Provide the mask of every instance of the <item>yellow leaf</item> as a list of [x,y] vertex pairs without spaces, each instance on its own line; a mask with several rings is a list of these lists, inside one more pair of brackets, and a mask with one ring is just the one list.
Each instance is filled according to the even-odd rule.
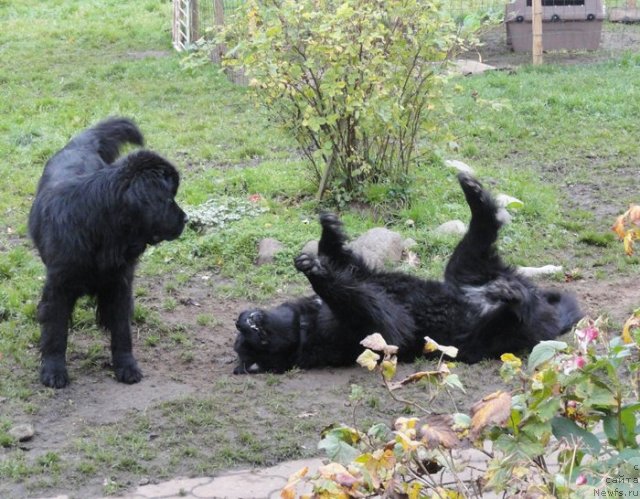
[[425,337],[425,341],[424,352],[426,353],[430,353],[434,352],[438,350],[438,343],[437,343],[429,338],[430,337]]
[[433,499],[465,499],[465,496],[459,492],[451,489],[447,489],[442,487],[437,487],[433,489],[433,493],[430,497]]
[[409,418],[404,417],[400,417],[396,419],[394,425],[394,429],[398,431],[404,431],[411,430],[415,429],[418,418],[413,417]]
[[392,359],[384,360],[381,365],[382,370],[382,374],[385,380],[390,381],[395,376],[397,364],[397,358],[393,357]]
[[628,219],[630,223],[638,224],[640,220],[640,205],[631,205],[630,208],[627,213]]
[[406,491],[408,496],[408,499],[419,499],[424,496],[422,496],[422,492],[423,488],[422,484],[416,481],[415,481],[408,485],[408,490]]
[[631,334],[631,330],[636,328],[640,328],[640,312],[636,312],[624,323],[622,334],[622,338],[625,344],[630,344],[634,342],[633,338]]
[[414,440],[408,436],[400,432],[396,432],[396,441],[402,446],[404,451],[413,451],[419,448],[422,444]]
[[305,467],[300,470],[289,477],[288,481],[286,485],[282,490],[280,494],[281,499],[296,499],[296,486],[308,472],[309,468],[305,466]]
[[479,436],[483,429],[490,425],[501,425],[510,418],[511,410],[511,396],[508,392],[498,391],[485,397],[471,408],[472,418],[470,433],[470,437],[473,441]]
[[624,237],[623,243],[624,247],[625,254],[629,256],[633,255],[633,246],[634,234],[632,231],[628,231]]
[[624,238],[626,233],[624,224],[624,220],[625,216],[624,215],[620,215],[616,220],[614,224],[611,229],[613,231],[622,239]]
[[331,462],[318,468],[318,472],[320,476],[324,478],[331,479],[339,474],[348,474],[347,468],[339,463]]
[[370,350],[366,349],[355,361],[360,365],[366,368],[371,371],[375,369],[377,365],[378,360],[379,360],[381,356]]
[[439,344],[434,340],[427,336],[425,336],[425,340],[424,353],[431,353],[436,351],[436,350],[440,351],[444,354],[452,358],[456,357],[458,353],[458,348],[451,346],[444,346]]
[[522,365],[522,360],[518,357],[514,355],[511,353],[505,353],[503,354],[502,354],[500,358],[501,358],[502,362],[510,364],[514,367],[519,369]]

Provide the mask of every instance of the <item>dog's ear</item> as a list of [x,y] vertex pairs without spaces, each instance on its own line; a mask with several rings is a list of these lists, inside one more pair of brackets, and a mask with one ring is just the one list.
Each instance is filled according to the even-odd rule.
[[124,185],[128,188],[134,188],[141,185],[147,186],[154,185],[164,191],[169,191],[173,196],[176,193],[180,182],[179,174],[176,168],[167,160],[153,151],[143,150],[139,150],[134,152],[122,159],[122,172]]

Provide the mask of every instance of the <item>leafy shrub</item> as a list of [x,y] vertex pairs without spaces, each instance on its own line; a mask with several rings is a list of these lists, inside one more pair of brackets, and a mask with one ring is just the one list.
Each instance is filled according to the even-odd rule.
[[[224,59],[225,66],[244,69],[259,102],[269,111],[275,121],[294,136],[310,162],[319,185],[318,198],[322,195],[330,179],[334,189],[344,200],[360,190],[363,182],[389,181],[396,185],[405,177],[416,160],[417,143],[424,131],[437,128],[432,112],[440,105],[441,89],[444,79],[444,64],[462,45],[467,34],[479,28],[482,22],[468,22],[457,26],[438,0],[250,0],[231,19],[215,39],[231,47]],[[208,51],[211,44],[203,44]]]
[[[319,447],[326,450],[332,462],[320,468],[316,477],[306,478],[306,468],[291,477],[281,497],[292,498],[301,479],[310,481],[314,492],[306,497],[421,497],[448,498],[481,497],[489,491],[502,493],[507,497],[563,498],[605,496],[626,496],[640,484],[638,374],[640,369],[640,313],[639,309],[624,327],[622,336],[609,337],[606,321],[585,318],[575,327],[573,347],[562,341],[543,341],[534,348],[525,367],[521,359],[511,354],[502,355],[501,376],[514,388],[489,394],[472,406],[470,413],[432,414],[429,402],[404,400],[395,393],[407,384],[422,380],[433,390],[462,389],[462,384],[442,357],[435,370],[416,373],[400,381],[394,381],[397,348],[386,344],[380,335],[372,335],[362,342],[367,348],[357,362],[377,372],[393,398],[418,410],[421,417],[397,417],[392,428],[383,423],[375,424],[365,431],[347,426],[333,426],[325,431]],[[468,464],[470,452],[485,456],[482,470],[474,461],[476,477],[462,477],[461,472]],[[455,357],[456,348],[439,346],[427,338],[427,350]],[[355,389],[351,400],[357,400],[358,393]]]

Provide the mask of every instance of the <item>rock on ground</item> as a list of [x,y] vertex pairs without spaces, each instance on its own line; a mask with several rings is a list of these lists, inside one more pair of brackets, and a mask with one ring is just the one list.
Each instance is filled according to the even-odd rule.
[[462,235],[466,233],[467,227],[465,223],[460,220],[452,220],[442,224],[435,229],[435,233],[440,234]]
[[258,251],[258,255],[256,261],[256,265],[260,266],[266,264],[273,263],[276,254],[284,249],[283,244],[277,240],[272,238],[265,238],[259,242]]

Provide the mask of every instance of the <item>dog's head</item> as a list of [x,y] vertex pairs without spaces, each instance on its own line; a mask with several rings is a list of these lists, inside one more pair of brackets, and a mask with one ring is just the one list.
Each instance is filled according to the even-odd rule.
[[175,239],[180,236],[186,224],[188,217],[175,200],[180,181],[178,172],[172,164],[154,152],[143,150],[127,155],[123,171],[125,182],[125,199],[136,219],[135,223],[145,238],[147,244],[155,245],[162,241],[167,241]]
[[295,360],[295,352],[298,346],[300,329],[298,315],[290,307],[281,306],[271,310],[252,309],[243,311],[236,322],[237,333],[234,348],[239,358],[239,365],[234,372],[238,374],[264,372],[283,372],[293,367]]

